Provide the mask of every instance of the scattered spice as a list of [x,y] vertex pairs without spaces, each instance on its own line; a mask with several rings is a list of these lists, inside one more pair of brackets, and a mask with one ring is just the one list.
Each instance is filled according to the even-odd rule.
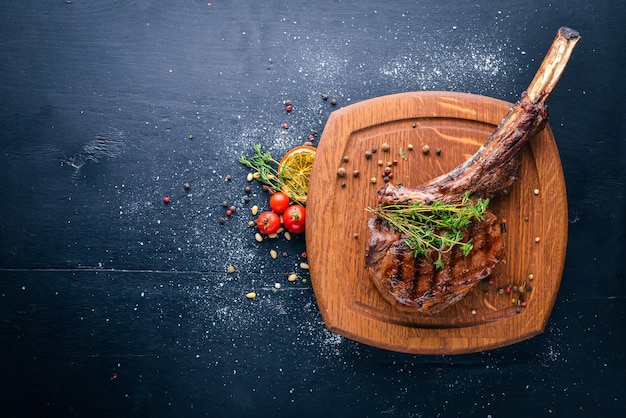
[[534,189],[533,191],[534,195],[538,195],[539,193],[539,189]]
[[390,145],[387,143],[383,143],[381,147],[382,151],[387,152],[390,150]]
[[235,272],[235,267],[232,265],[228,265],[226,269],[227,273],[231,274]]
[[170,203],[170,198],[169,196],[165,196],[164,198],[163,196],[163,200],[164,204],[166,204]]
[[327,101],[329,97],[330,96],[326,93],[322,93],[321,96],[321,98],[325,101]]
[[428,145],[424,145],[422,148],[422,152],[424,155],[428,155],[430,152],[430,147]]
[[308,270],[309,268],[309,264],[307,263],[302,262],[301,264],[300,262],[300,268],[305,269],[303,270]]
[[337,104],[337,100],[336,99],[332,99],[331,101],[331,105],[335,106]]
[[372,155],[372,153],[370,151],[366,150],[364,154],[366,159],[369,159],[367,160],[371,159]]
[[227,181],[231,181],[232,179],[232,175],[228,174],[228,176],[227,174],[225,178],[226,180]]
[[289,125],[287,123],[283,123],[282,126],[283,130],[284,128],[285,130],[289,128]]
[[250,292],[245,295],[247,297],[245,298],[251,299],[255,299],[257,295],[255,292]]
[[349,157],[346,155],[345,155],[342,160],[347,163],[349,161]]
[[437,148],[435,151],[435,152],[438,157],[441,153],[441,149]]
[[370,180],[372,184],[376,184],[377,183],[377,179],[376,177],[372,177]]
[[352,174],[353,174],[353,177],[359,177],[360,173],[359,170],[354,170]]
[[408,150],[411,151],[412,151],[414,147],[413,144],[408,144],[407,147]]
[[185,190],[189,190],[190,188],[190,184],[187,182],[183,184],[184,191]]
[[295,274],[290,274],[287,279],[290,282],[295,282],[297,279],[297,275]]
[[347,173],[346,169],[344,167],[340,167],[337,171],[337,176],[340,177],[345,177]]

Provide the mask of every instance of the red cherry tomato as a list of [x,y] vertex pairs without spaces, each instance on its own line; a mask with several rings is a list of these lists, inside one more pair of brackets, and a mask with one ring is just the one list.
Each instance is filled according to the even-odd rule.
[[295,204],[288,207],[286,211],[283,214],[283,222],[285,227],[288,231],[292,233],[297,234],[305,232],[305,228],[306,210],[303,206]]
[[290,199],[285,193],[281,192],[276,192],[271,196],[269,201],[270,207],[275,213],[280,214],[284,212],[288,208],[290,204]]
[[257,226],[259,230],[265,234],[271,234],[277,232],[281,226],[281,222],[279,216],[275,213],[271,211],[266,211],[259,216],[257,220]]

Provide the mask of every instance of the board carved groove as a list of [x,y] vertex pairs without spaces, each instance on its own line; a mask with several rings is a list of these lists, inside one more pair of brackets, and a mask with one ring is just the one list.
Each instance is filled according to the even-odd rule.
[[[564,180],[557,148],[549,125],[523,148],[519,178],[506,194],[494,198],[489,206],[505,225],[506,257],[492,273],[493,284],[481,283],[462,301],[433,316],[396,310],[384,300],[366,275],[364,261],[368,236],[367,221],[371,215],[364,208],[376,206],[376,192],[383,184],[378,160],[389,161],[397,160],[393,181],[411,187],[426,181],[453,168],[473,154],[486,140],[511,107],[509,103],[481,96],[446,92],[405,93],[368,100],[333,112],[321,137],[309,191],[306,239],[313,289],[326,326],[332,331],[355,340],[384,349],[413,353],[434,354],[452,354],[472,352],[504,346],[543,332],[557,295],[564,263],[567,234],[567,209]],[[509,295],[499,295],[497,289],[510,285],[524,286],[530,274],[534,274],[533,290],[524,294],[527,304],[524,309],[512,303]],[[348,176],[339,179],[336,174],[340,165],[346,168]],[[363,154],[375,147],[379,149],[368,161]],[[385,141],[391,145],[390,152],[383,152],[380,147]],[[420,151],[426,144],[432,150],[427,156]],[[354,170],[359,170],[359,177],[351,176]],[[370,182],[373,176],[379,180],[375,185]]]

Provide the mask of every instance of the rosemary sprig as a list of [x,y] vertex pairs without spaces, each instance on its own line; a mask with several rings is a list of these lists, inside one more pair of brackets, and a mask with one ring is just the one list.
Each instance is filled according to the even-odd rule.
[[260,144],[256,144],[252,146],[256,154],[249,158],[242,156],[238,157],[238,162],[256,171],[258,174],[257,180],[273,189],[277,191],[281,190],[283,183],[278,175],[277,168],[279,162],[273,158],[269,152],[262,153]]
[[408,204],[381,205],[376,209],[368,208],[368,211],[375,213],[379,218],[388,222],[394,229],[407,236],[405,243],[414,253],[415,257],[427,255],[430,249],[438,252],[438,258],[434,263],[437,269],[445,267],[441,256],[452,249],[455,245],[459,245],[464,255],[467,256],[473,248],[472,239],[464,240],[462,229],[467,226],[474,220],[483,220],[489,203],[489,199],[472,200],[468,191],[459,204],[448,204],[440,201],[436,201],[429,205],[419,202]]

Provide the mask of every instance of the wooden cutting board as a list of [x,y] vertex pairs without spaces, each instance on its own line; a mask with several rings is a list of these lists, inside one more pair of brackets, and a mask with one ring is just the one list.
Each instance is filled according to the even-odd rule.
[[[494,198],[489,206],[503,224],[506,256],[499,264],[489,280],[479,284],[467,297],[451,307],[433,316],[397,311],[383,299],[366,274],[364,260],[368,237],[367,220],[372,216],[365,209],[377,205],[376,192],[384,183],[381,175],[387,162],[392,162],[393,182],[412,187],[448,171],[467,159],[486,141],[512,105],[496,99],[468,94],[445,92],[417,92],[397,94],[368,100],[332,112],[321,138],[313,169],[307,204],[306,242],[312,283],[320,311],[328,329],[347,338],[387,350],[425,354],[459,354],[497,348],[529,338],[543,331],[557,296],[565,258],[567,235],[567,204],[564,178],[556,145],[549,125],[523,148],[519,177],[507,194]],[[337,175],[339,167],[345,168],[347,174],[344,178]],[[365,153],[375,148],[376,152],[367,160]],[[425,144],[431,149],[427,155],[421,151]],[[389,151],[383,151],[383,142],[390,145]]]

